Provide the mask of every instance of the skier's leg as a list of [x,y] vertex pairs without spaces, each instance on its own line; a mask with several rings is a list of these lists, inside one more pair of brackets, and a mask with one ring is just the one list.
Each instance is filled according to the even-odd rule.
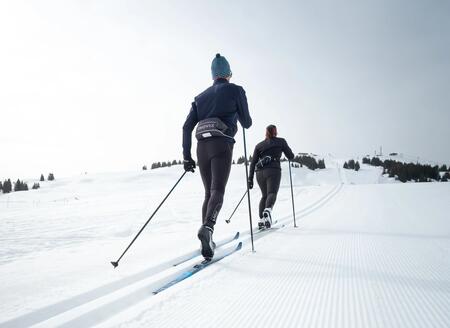
[[222,141],[223,145],[220,145],[224,151],[218,154],[211,159],[211,194],[207,205],[206,218],[207,222],[205,224],[213,228],[216,222],[217,217],[222,207],[225,190],[231,169],[232,155],[233,144]]
[[277,196],[279,189],[281,177],[281,170],[277,169],[273,168],[275,169],[267,169],[267,175],[268,173],[267,182],[267,197],[265,207],[268,208],[273,209]]
[[263,216],[263,211],[265,207],[267,196],[267,187],[266,180],[263,173],[264,171],[265,170],[261,170],[256,172],[256,179],[261,191],[262,195],[261,199],[259,203],[259,217],[262,218]]
[[205,193],[202,209],[202,223],[205,224],[206,222],[206,215],[208,203],[211,195],[211,182],[212,178],[211,165],[211,161],[207,149],[205,142],[199,142],[197,147],[197,151],[198,165],[200,173],[204,187]]

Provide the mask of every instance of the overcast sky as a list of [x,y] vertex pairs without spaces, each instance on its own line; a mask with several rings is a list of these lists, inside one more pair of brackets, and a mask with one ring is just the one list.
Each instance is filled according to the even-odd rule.
[[[399,1],[391,0],[357,1],[48,1],[2,0],[0,6],[0,179],[36,177],[53,171],[57,176],[91,172],[137,169],[154,161],[181,159],[181,128],[193,98],[211,84],[210,62],[218,51],[229,60],[233,73],[233,82],[245,88],[254,125],[247,133],[249,151],[263,138],[265,125],[276,124],[295,152],[331,153],[343,157],[371,154],[382,145],[386,152],[398,152],[450,164],[449,128],[450,114],[450,6],[448,1]],[[234,152],[235,159],[243,154],[241,129]]]

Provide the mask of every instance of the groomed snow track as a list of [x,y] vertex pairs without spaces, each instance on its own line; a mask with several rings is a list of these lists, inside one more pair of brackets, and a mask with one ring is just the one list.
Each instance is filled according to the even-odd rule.
[[[434,211],[439,205],[439,195],[447,195],[450,189],[445,186],[423,188],[416,185],[348,185],[338,184],[333,186],[320,199],[296,211],[298,228],[293,228],[292,215],[287,215],[278,219],[278,229],[255,234],[256,253],[252,254],[249,248],[249,231],[241,232],[240,240],[247,246],[244,250],[155,296],[151,293],[196,261],[189,261],[179,267],[170,267],[175,259],[91,291],[29,313],[2,323],[0,327],[123,327],[372,327],[450,327],[450,227],[444,211]],[[436,202],[420,202],[421,199],[432,199],[429,193],[436,193]]]
[[[58,327],[87,327],[94,326],[109,318],[113,315],[125,310],[150,297],[159,297],[156,295],[152,295],[152,291],[167,283],[182,272],[186,268],[176,269],[172,265],[183,259],[191,256],[198,251],[192,251],[184,255],[166,262],[149,268],[141,272],[76,296],[31,312],[13,319],[0,323],[0,327],[27,327],[39,324],[45,327],[47,320],[49,325],[53,325],[52,320],[56,320]],[[322,207],[336,195],[341,189],[343,185],[339,184],[330,188],[329,192],[313,203],[295,212],[298,220]],[[276,228],[281,228],[293,222],[292,214],[279,219]],[[244,231],[239,240],[248,245],[250,241],[250,231]],[[272,233],[271,230],[255,233],[254,242]],[[64,323],[60,322],[59,316],[71,318]],[[159,278],[143,285],[141,284],[153,277]],[[127,294],[127,288],[133,291]],[[182,282],[181,284],[189,284],[189,282]],[[132,288],[133,284],[139,286]],[[189,260],[188,265],[193,263]]]

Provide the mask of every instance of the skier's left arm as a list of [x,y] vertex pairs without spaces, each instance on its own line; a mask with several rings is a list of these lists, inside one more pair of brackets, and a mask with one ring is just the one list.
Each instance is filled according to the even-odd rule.
[[247,129],[251,127],[252,123],[252,119],[249,113],[248,105],[246,96],[245,91],[242,87],[238,87],[237,103],[238,115],[238,119],[242,127]]
[[288,145],[286,141],[286,140],[282,139],[284,140],[283,145],[283,146],[282,150],[285,155],[288,159],[288,160],[292,160],[295,156],[291,149]]
[[192,160],[191,152],[192,140],[192,132],[197,123],[198,123],[197,110],[195,102],[193,102],[189,113],[183,126],[183,142],[182,140],[183,148],[183,154],[184,160]]

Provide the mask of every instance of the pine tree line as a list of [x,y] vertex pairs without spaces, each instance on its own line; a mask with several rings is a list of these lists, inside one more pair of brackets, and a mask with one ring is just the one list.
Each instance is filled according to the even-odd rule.
[[[22,191],[28,191],[29,189],[28,184],[22,180],[18,179],[14,184],[11,181],[11,179],[7,179],[2,183],[0,180],[0,192],[5,194],[15,191],[13,192]],[[56,180],[53,173],[49,173],[47,180],[50,181]],[[35,190],[40,188],[40,184],[35,182],[31,188]],[[45,181],[44,175],[42,173],[38,181]]]
[[354,160],[355,159],[351,159],[351,160],[345,162],[343,166],[344,169],[349,169],[353,170],[358,171],[360,170],[360,166],[359,162]]
[[292,161],[293,162],[299,163],[301,167],[304,166],[312,170],[320,169],[324,169],[326,168],[324,159],[319,159],[318,161],[313,157],[306,155],[300,155],[302,156],[296,155]]
[[[238,158],[236,164],[244,164],[245,162],[245,156],[242,156]],[[248,160],[249,164],[251,162],[253,158],[252,157],[251,155]],[[233,159],[233,164],[235,164],[234,160]]]
[[[427,164],[411,163],[405,163],[387,159],[383,161],[377,157],[369,158],[363,158],[363,163],[375,166],[379,166],[383,167],[383,174],[387,174],[391,177],[402,182],[412,181],[421,182],[439,181],[446,182],[450,179],[450,174],[446,165],[438,166],[439,165],[432,166]],[[440,172],[446,172],[441,178]]]
[[[174,161],[160,162],[156,162],[152,163],[151,168],[151,169],[155,169],[165,167],[170,167],[176,165],[180,165],[182,164],[181,160],[177,161],[178,160],[172,160]],[[147,170],[147,166],[144,165],[143,170]]]

